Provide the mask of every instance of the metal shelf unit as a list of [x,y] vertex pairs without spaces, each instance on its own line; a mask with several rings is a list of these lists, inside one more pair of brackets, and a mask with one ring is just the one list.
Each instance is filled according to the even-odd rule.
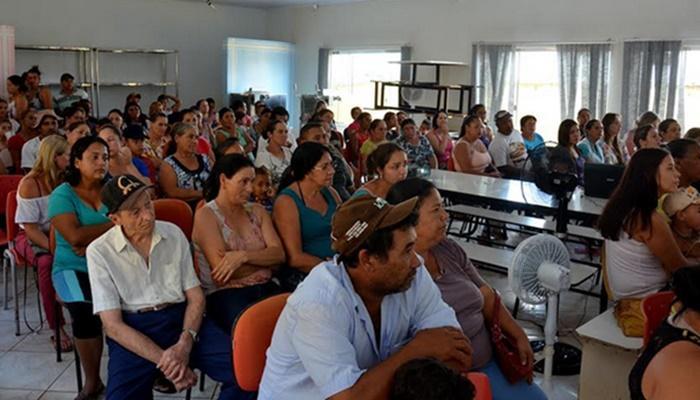
[[[179,54],[178,50],[162,49],[113,48],[94,48],[94,65],[96,72],[96,85],[97,98],[100,99],[103,88],[125,88],[154,87],[163,89],[163,94],[169,88],[174,88],[176,97],[179,97]],[[158,81],[150,81],[146,82],[138,81],[128,81],[118,82],[105,80],[103,83],[103,77],[100,68],[100,56],[103,54],[135,54],[154,55],[161,56],[161,69],[160,74],[162,78]],[[169,62],[173,63],[174,80],[168,80],[168,70]],[[99,110],[99,101],[96,109]]]
[[[374,110],[399,110],[411,113],[418,112],[432,113],[442,110],[452,114],[463,114],[472,107],[473,86],[461,84],[457,85],[440,84],[442,67],[468,67],[465,63],[445,61],[397,61],[390,64],[407,65],[411,67],[411,76],[409,81],[374,81]],[[435,106],[419,105],[409,105],[401,96],[402,88],[419,89],[437,92]],[[417,80],[419,66],[433,69],[434,77],[433,81],[422,82]],[[384,100],[386,88],[397,88],[397,106],[386,105]],[[456,91],[458,106],[452,109],[448,100]],[[467,106],[465,111],[465,101]]]
[[[88,47],[72,46],[29,45],[15,45],[15,51],[32,51],[45,52],[68,53],[75,53],[77,57],[78,71],[76,71],[76,80],[75,85],[88,90],[91,99],[95,99],[95,75],[92,67],[93,63],[93,53],[92,49]],[[60,82],[44,82],[43,84],[49,86],[60,86]]]
[[[93,104],[95,115],[101,115],[100,108],[102,98],[101,91],[107,88],[132,87],[130,88],[149,87],[162,88],[164,93],[169,88],[174,88],[175,96],[179,96],[179,54],[178,50],[161,49],[115,48],[107,48],[72,46],[35,45],[16,45],[14,50],[19,51],[73,52],[77,54],[78,60],[78,70],[76,74],[76,86],[89,90],[90,98]],[[161,79],[157,81],[113,81],[105,80],[100,70],[100,54],[133,54],[156,55],[162,57],[161,66]],[[168,71],[172,67],[174,77],[170,81],[168,77]],[[61,83],[53,82],[45,82],[44,85],[57,86]]]

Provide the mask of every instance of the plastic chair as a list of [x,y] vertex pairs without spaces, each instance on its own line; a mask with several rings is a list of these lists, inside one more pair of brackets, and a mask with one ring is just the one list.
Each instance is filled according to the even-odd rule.
[[[25,268],[24,282],[25,290],[25,301],[26,299],[27,268],[32,266],[27,261],[16,249],[14,243],[20,231],[19,225],[15,222],[15,218],[17,207],[17,190],[12,190],[7,194],[5,215],[6,221],[6,236],[8,248],[2,253],[4,257],[3,261],[4,269],[7,262],[9,261],[13,288],[15,319],[15,336],[21,335],[20,328],[19,305],[17,282],[17,267],[21,267]],[[43,319],[41,316],[41,305],[39,293],[37,291],[37,306],[39,311],[40,321],[40,326],[36,329],[29,326],[25,319],[25,323],[31,332],[39,331],[43,325]],[[7,300],[7,280],[5,280],[5,300]]]
[[643,299],[641,305],[642,310],[644,317],[644,333],[643,342],[645,346],[651,339],[654,333],[662,323],[666,317],[668,317],[675,294],[669,291],[652,294]]
[[158,199],[153,201],[156,219],[173,223],[178,226],[189,240],[191,240],[193,225],[193,213],[191,207],[185,201],[177,199]]
[[[17,190],[19,183],[23,177],[22,175],[0,175],[0,215],[6,216],[6,201],[10,191]],[[5,292],[3,306],[7,310],[8,294],[7,263],[3,259],[3,278]],[[0,247],[7,247],[9,242],[7,237],[6,228],[0,229]],[[16,300],[16,292],[15,295],[15,302]]]
[[263,300],[249,307],[241,313],[234,325],[232,335],[232,354],[235,378],[239,386],[244,390],[253,392],[258,390],[266,360],[266,350],[270,345],[275,326],[290,293],[283,293]]
[[478,372],[471,372],[467,374],[467,378],[471,381],[475,388],[476,392],[474,400],[492,400],[492,393],[489,380],[486,374]]

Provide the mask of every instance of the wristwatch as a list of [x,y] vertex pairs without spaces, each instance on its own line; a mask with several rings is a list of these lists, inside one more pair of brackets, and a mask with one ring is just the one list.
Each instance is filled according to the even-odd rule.
[[192,338],[193,342],[198,342],[198,332],[192,329],[186,328],[188,329],[184,329],[183,332],[187,332]]

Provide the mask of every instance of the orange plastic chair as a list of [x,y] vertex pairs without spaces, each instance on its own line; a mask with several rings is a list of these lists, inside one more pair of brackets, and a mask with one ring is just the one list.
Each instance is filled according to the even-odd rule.
[[476,394],[474,400],[492,400],[492,393],[489,380],[486,374],[478,372],[471,372],[467,374],[467,378],[471,381],[474,386],[476,390]]
[[[5,212],[6,226],[5,235],[2,235],[7,246],[3,253],[4,258],[3,267],[6,268],[6,262],[9,262],[11,277],[13,288],[13,295],[15,299],[14,312],[15,310],[15,335],[20,336],[20,326],[18,294],[17,267],[27,268],[29,266],[26,259],[15,249],[14,242],[20,230],[19,225],[15,222],[15,218],[17,207],[17,190],[12,190],[6,195]],[[7,299],[8,295],[7,284],[7,280],[5,280],[5,308],[7,308]]]
[[[0,215],[5,215],[7,219],[7,210],[6,210],[8,194],[13,191],[17,190],[20,182],[23,177],[22,175],[0,175]],[[0,230],[0,247],[8,246],[8,241],[6,227]],[[10,220],[14,221],[14,217]]]
[[159,220],[170,222],[178,226],[189,240],[191,240],[193,227],[193,213],[191,207],[183,200],[167,198],[169,199],[158,199],[153,201],[156,219]]
[[650,340],[656,330],[662,323],[666,317],[668,317],[675,294],[669,291],[652,294],[643,299],[641,305],[642,310],[644,317],[644,333],[643,342],[645,346]]
[[262,377],[266,360],[266,350],[270,346],[275,325],[286,303],[289,293],[284,293],[263,300],[251,306],[242,312],[234,325],[232,336],[232,353],[235,378],[239,386],[246,391],[257,391]]

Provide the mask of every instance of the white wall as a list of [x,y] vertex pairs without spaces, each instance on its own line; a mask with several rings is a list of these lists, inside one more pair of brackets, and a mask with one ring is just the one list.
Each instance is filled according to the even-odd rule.
[[[0,5],[0,24],[14,25],[16,29],[16,44],[75,45],[102,47],[151,48],[177,49],[180,53],[180,95],[186,105],[191,104],[199,98],[212,96],[222,105],[226,86],[224,42],[227,37],[266,38],[267,13],[263,10],[217,4],[216,10],[207,7],[204,1],[152,0],[1,0]],[[142,103],[146,108],[152,99],[143,99]],[[51,66],[43,66],[48,70]]]
[[[648,39],[700,39],[700,0],[586,0],[375,0],[357,4],[322,6],[315,10],[310,7],[302,7],[271,10],[268,15],[268,38],[296,42],[298,91],[305,93],[313,92],[317,77],[318,47],[334,48],[408,44],[413,47],[412,59],[436,59],[471,63],[472,43],[477,41],[530,42],[603,41],[611,38],[615,42],[612,82],[620,82],[622,51],[622,40],[635,38]],[[621,86],[613,86],[609,103],[611,112],[620,108]],[[470,77],[465,72],[465,80],[469,83]]]

